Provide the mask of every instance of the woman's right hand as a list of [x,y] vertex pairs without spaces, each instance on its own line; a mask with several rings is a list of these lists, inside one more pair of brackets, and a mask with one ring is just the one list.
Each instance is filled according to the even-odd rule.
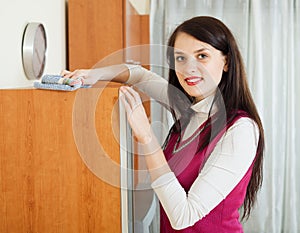
[[62,76],[66,78],[73,78],[71,79],[83,78],[85,84],[91,85],[95,84],[98,80],[105,81],[113,81],[121,83],[126,83],[128,79],[130,74],[127,66],[123,64],[115,64],[117,65],[113,65],[99,68],[91,69],[78,69],[73,71],[63,70],[61,73]]
[[61,75],[65,78],[69,78],[73,79],[82,78],[84,80],[84,84],[92,85],[96,83],[98,81],[97,77],[94,77],[89,74],[91,74],[91,70],[89,69],[78,69],[73,71],[63,70],[60,75]]

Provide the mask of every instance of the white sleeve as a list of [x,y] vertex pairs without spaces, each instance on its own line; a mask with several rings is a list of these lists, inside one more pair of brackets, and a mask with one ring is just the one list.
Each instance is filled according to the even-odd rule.
[[182,229],[193,225],[212,210],[231,192],[243,177],[251,165],[255,157],[258,143],[259,133],[258,128],[254,121],[248,118],[241,118],[230,127],[217,144],[206,163],[191,187],[187,194],[184,190],[173,173],[171,172],[163,175],[157,179],[152,183],[152,187],[155,191],[174,229]]
[[130,74],[129,77],[128,81],[126,83],[128,84],[136,87],[141,91],[145,93],[152,98],[165,106],[169,106],[168,101],[168,97],[167,93],[168,87],[168,82],[162,77],[157,74],[146,69],[141,66],[137,65],[131,65],[125,64],[128,68]]

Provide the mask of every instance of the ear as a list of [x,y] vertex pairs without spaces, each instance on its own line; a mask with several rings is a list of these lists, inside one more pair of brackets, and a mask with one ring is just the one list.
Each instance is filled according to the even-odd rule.
[[225,64],[224,63],[223,71],[226,72],[228,71],[228,56],[226,56],[228,55],[224,56],[224,60]]

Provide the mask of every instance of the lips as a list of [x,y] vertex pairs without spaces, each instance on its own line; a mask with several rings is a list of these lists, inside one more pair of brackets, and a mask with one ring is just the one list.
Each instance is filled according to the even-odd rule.
[[187,85],[192,86],[199,84],[202,80],[203,82],[203,78],[201,77],[195,76],[191,76],[193,77],[188,77],[184,79],[187,84]]

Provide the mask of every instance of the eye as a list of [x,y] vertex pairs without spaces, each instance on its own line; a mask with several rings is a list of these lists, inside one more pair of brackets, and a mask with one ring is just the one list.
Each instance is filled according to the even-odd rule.
[[176,63],[177,62],[181,62],[185,61],[185,57],[183,56],[175,56]]
[[208,57],[206,54],[200,54],[197,56],[199,57],[197,58],[202,60]]

